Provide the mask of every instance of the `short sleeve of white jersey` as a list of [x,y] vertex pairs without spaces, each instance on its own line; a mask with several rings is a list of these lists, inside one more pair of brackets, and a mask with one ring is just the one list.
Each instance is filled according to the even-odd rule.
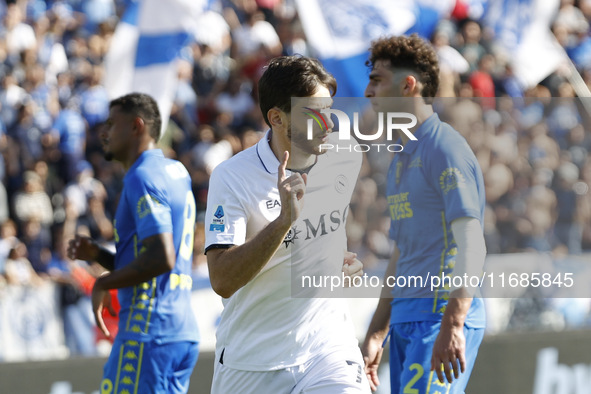
[[209,186],[205,220],[205,248],[206,252],[212,245],[240,245],[244,243],[246,239],[246,234],[247,214],[242,205],[236,189],[236,179],[231,178],[224,165],[215,169],[211,176]]

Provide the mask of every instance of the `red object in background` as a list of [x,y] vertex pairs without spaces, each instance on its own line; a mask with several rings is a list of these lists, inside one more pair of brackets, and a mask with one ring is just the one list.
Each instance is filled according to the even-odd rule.
[[273,9],[281,3],[281,1],[279,0],[256,0],[256,3],[258,7],[272,10]]
[[473,89],[474,93],[474,97],[479,97],[484,98],[480,101],[484,109],[495,109],[495,90],[494,83],[492,77],[488,73],[480,71],[475,71],[470,75],[469,82]]
[[111,315],[107,308],[103,309],[102,314],[104,322],[110,334],[110,337],[106,337],[100,330],[98,327],[95,328],[96,332],[96,342],[99,342],[101,340],[107,340],[112,343],[113,343],[118,331],[118,314],[120,309],[120,305],[118,301],[116,289],[110,289],[109,292],[111,296],[111,303],[116,313],[115,317]]
[[451,17],[459,21],[463,20],[467,18],[468,18],[469,12],[469,7],[467,3],[466,5],[466,2],[462,0],[457,0],[454,8],[451,14]]
[[[111,315],[107,308],[103,309],[102,314],[104,322],[110,334],[108,338],[102,333],[98,327],[95,327],[96,335],[96,342],[103,340],[107,340],[112,343],[118,332],[118,314],[120,309],[120,305],[118,301],[116,289],[111,289],[109,292],[111,296],[111,303],[116,313],[115,317]],[[92,289],[96,280],[88,271],[81,267],[77,266],[71,272],[71,274],[85,293],[90,296],[92,293]]]

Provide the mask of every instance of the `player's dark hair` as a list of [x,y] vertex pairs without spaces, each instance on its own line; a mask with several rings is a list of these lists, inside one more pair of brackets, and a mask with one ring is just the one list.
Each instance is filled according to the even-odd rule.
[[161,117],[156,101],[149,95],[142,93],[131,93],[113,100],[110,103],[109,108],[118,106],[123,113],[130,114],[142,118],[145,123],[151,123],[150,129],[150,135],[156,142],[160,139]]
[[258,83],[258,89],[259,103],[262,114],[267,125],[271,126],[267,116],[268,111],[275,107],[287,113],[291,113],[291,97],[311,97],[317,90],[319,85],[323,85],[330,91],[331,96],[335,94],[337,89],[337,84],[335,79],[322,65],[318,60],[298,55],[292,56],[283,56],[272,59],[268,64]]
[[409,69],[417,73],[419,81],[424,85],[421,94],[424,98],[435,97],[439,86],[439,67],[437,54],[429,42],[419,37],[416,33],[409,36],[396,36],[380,38],[372,42],[370,49],[370,55],[369,59],[365,64],[372,69],[378,60],[385,60],[389,61],[392,68],[398,68]]

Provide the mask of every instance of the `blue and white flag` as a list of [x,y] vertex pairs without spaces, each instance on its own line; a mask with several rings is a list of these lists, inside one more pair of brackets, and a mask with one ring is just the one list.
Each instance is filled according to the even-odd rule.
[[139,92],[149,94],[157,101],[162,119],[162,133],[168,122],[178,80],[177,75],[177,60],[181,51],[189,41],[199,15],[206,5],[206,0],[131,0],[112,37],[111,44],[105,59],[105,74],[104,85],[111,99],[133,92]]
[[305,32],[313,53],[335,77],[338,83],[337,95],[341,97],[362,97],[368,81],[368,70],[365,64],[369,54],[368,50],[372,41],[382,36],[407,34],[415,32],[427,39],[441,17],[449,15],[456,0],[296,0],[296,7]]
[[505,49],[513,67],[514,74],[523,88],[533,87],[557,69],[566,59],[564,49],[558,44],[551,31],[551,24],[556,15],[559,8],[560,0],[498,0],[487,2],[482,24],[494,30],[495,42]]
[[415,16],[412,1],[396,0],[296,0],[297,10],[309,43],[314,54],[335,77],[338,83],[337,95],[343,97],[362,97],[368,81],[368,72],[365,62],[368,57],[368,49],[371,41],[381,36],[405,33],[415,22]]

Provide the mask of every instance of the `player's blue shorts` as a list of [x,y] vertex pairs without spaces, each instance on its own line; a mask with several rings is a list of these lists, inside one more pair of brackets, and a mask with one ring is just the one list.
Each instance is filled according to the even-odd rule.
[[441,393],[458,394],[464,393],[470,375],[477,355],[478,349],[484,334],[484,329],[468,328],[464,326],[464,332],[466,340],[466,368],[464,373],[460,373],[459,378],[454,380],[450,388],[450,382],[440,383],[435,372],[430,370],[431,366],[432,349],[440,328],[440,322],[427,321],[402,323],[390,325],[390,369],[391,393],[396,394],[400,393],[431,394]]
[[153,342],[141,342],[129,340],[120,340],[116,338],[113,345],[110,356],[104,368],[104,373],[100,390],[100,394],[131,394],[135,393],[158,394],[171,393],[176,394],[187,393],[191,374],[198,358],[198,342],[174,342],[163,344],[157,344]]

